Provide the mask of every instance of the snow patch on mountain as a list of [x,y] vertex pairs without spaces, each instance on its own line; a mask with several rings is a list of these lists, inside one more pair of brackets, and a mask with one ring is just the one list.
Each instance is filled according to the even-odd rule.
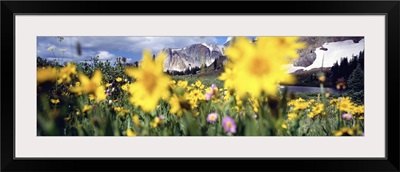
[[[354,43],[353,40],[348,40],[335,42],[331,42],[323,44],[323,46],[315,49],[316,57],[315,61],[309,66],[307,67],[294,66],[291,64],[287,66],[289,74],[290,73],[294,72],[297,70],[301,69],[305,70],[309,70],[314,68],[325,67],[329,67],[333,66],[336,61],[340,62],[340,58],[347,57],[349,61],[350,60],[352,59],[353,55],[358,55],[360,51],[364,51],[364,38],[357,43]],[[324,48],[328,49],[325,51],[320,49],[323,47]]]
[[212,47],[209,45],[205,43],[202,43],[202,45],[206,46],[210,51],[211,53],[213,51],[213,47]]
[[327,51],[321,50],[318,48],[314,51],[317,55],[317,57],[313,64],[305,68],[305,70],[309,70],[313,68],[321,67],[321,66],[325,67],[329,67],[333,66],[336,61],[340,61],[341,58],[346,57],[350,60],[352,59],[353,55],[358,55],[360,51],[364,51],[364,39],[363,39],[358,42],[360,43],[355,43],[351,40],[342,41],[338,42],[324,43],[323,47],[328,49]]
[[233,36],[229,36],[231,37],[227,37],[227,39],[224,44],[225,44],[233,39]]

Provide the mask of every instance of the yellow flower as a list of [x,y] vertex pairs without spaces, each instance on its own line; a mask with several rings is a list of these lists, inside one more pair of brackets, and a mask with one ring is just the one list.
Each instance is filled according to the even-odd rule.
[[[226,49],[226,54],[230,61],[225,71],[219,79],[224,81],[228,88],[232,87],[236,90],[237,94],[241,97],[248,93],[253,96],[258,97],[263,91],[269,95],[276,95],[278,91],[277,83],[293,83],[296,79],[288,73],[287,69],[283,67],[290,62],[285,58],[294,56],[290,51],[296,51],[295,54],[297,54],[297,45],[291,45],[295,43],[292,38],[259,37],[254,46],[252,45],[248,39],[243,37],[240,37],[235,40],[231,46]],[[279,40],[276,44],[267,42]],[[280,52],[285,50],[285,53]]]
[[163,53],[159,53],[154,61],[151,56],[150,51],[144,51],[143,55],[143,59],[140,68],[127,68],[126,73],[137,80],[129,86],[129,91],[131,95],[130,101],[133,105],[141,107],[142,111],[149,112],[155,109],[160,99],[166,99],[170,96],[169,89],[169,85],[171,81],[170,77],[164,73],[163,68],[164,62],[166,55]]
[[121,82],[122,80],[122,78],[121,77],[117,77],[116,80],[117,82]]
[[133,121],[135,125],[139,127],[140,126],[140,122],[139,117],[138,115],[134,115],[132,118]]
[[127,129],[126,132],[127,136],[137,136],[137,135],[133,130],[129,129]]
[[188,91],[192,90],[194,87],[192,86],[187,86],[186,89]]
[[201,89],[205,87],[204,86],[200,80],[197,80],[195,84],[196,87]]
[[117,115],[121,117],[125,116],[127,112],[128,114],[130,112],[130,110],[125,109],[122,107],[114,107],[114,111],[118,112],[118,114]]
[[330,104],[336,104],[338,101],[339,100],[335,98],[331,100],[330,99]]
[[337,131],[334,131],[334,136],[354,136],[352,135],[358,134],[358,135],[362,133],[362,132],[358,130],[358,127],[348,128],[349,127],[344,127]]
[[179,97],[175,94],[170,98],[169,103],[171,106],[170,113],[175,114],[179,116],[180,116],[184,113],[183,112],[191,108],[191,106],[190,102],[188,102],[185,96],[187,95],[185,94]]
[[225,91],[224,98],[223,98],[226,103],[230,98],[231,96],[229,91]]
[[150,125],[154,128],[155,128],[161,124],[161,119],[159,117],[155,117],[154,120],[155,121],[150,122]]
[[182,88],[186,88],[188,85],[188,81],[185,81],[179,80],[177,84],[177,86],[181,87]]
[[343,99],[342,97],[338,104],[338,109],[342,111],[349,112],[350,112],[353,106],[353,104],[350,99],[349,97],[344,97]]
[[326,81],[326,77],[324,73],[322,72],[321,72],[317,74],[318,80],[322,83],[324,83]]
[[121,86],[121,89],[124,91],[128,91],[129,84],[125,84]]
[[64,120],[67,121],[71,119],[71,115],[68,115],[68,117],[65,117]]
[[325,96],[327,99],[330,95],[330,93],[328,91],[326,94],[325,92]]
[[309,118],[313,118],[317,115],[313,112],[310,112],[308,115]]
[[225,68],[223,73],[218,77],[218,79],[224,81],[224,88],[228,90],[232,89],[234,88],[234,84],[236,73],[229,67],[233,65],[228,65],[230,64],[229,62],[225,65],[224,69]]
[[41,68],[37,70],[37,84],[43,83],[48,81],[53,82],[56,80],[58,75],[57,74],[57,70],[55,68],[49,67],[43,67],[45,68]]
[[110,85],[111,87],[111,83],[107,83],[105,86],[108,88]]
[[93,94],[89,94],[88,96],[90,101],[94,100],[95,99],[95,95]]
[[[245,109],[241,106],[236,105],[235,107],[234,105],[234,108],[237,112],[242,113],[244,110]],[[243,115],[244,115],[244,114],[243,113]]]
[[356,115],[360,115],[364,113],[364,105],[359,105],[361,106],[353,106],[353,109],[351,110],[352,112],[352,114]]
[[78,93],[79,94],[81,92],[86,93],[90,95],[91,93],[94,97],[95,96],[97,102],[101,101],[106,99],[105,89],[105,85],[101,85],[102,79],[102,75],[101,71],[97,70],[96,70],[90,80],[85,74],[81,73],[79,73],[79,79],[81,84],[78,86],[77,86],[70,88],[70,91],[74,93]]
[[293,120],[298,118],[298,115],[294,113],[290,113],[287,115],[289,120],[292,121],[293,121]]
[[295,111],[299,110],[303,110],[307,108],[308,108],[311,103],[310,102],[306,102],[304,99],[300,98],[297,98],[299,99],[289,101],[288,104],[290,106],[294,106],[293,110]]
[[282,122],[281,126],[282,128],[287,129],[287,125],[285,120],[284,122]]
[[318,115],[320,114],[325,115],[324,108],[324,104],[320,103],[317,103],[312,109],[312,110],[308,115],[309,118],[313,118]]
[[259,109],[259,103],[257,99],[253,97],[251,100],[252,104],[251,104],[253,108],[254,112],[258,113]]
[[120,112],[122,109],[122,107],[114,107],[114,111]]
[[51,99],[51,102],[54,104],[58,104],[60,102],[59,99]]
[[320,103],[316,104],[313,108],[312,111],[317,114],[321,114],[323,112],[324,108],[324,104]]
[[84,113],[84,112],[92,110],[92,106],[87,105],[84,105],[83,109],[82,107],[82,113]]
[[61,68],[59,73],[58,76],[57,84],[60,84],[64,82],[65,83],[69,83],[71,80],[71,75],[73,75],[77,73],[75,64],[72,63],[68,63],[65,67]]
[[188,95],[187,95],[189,100],[192,101],[193,101],[194,104],[196,104],[195,106],[197,106],[197,104],[198,101],[205,100],[205,97],[200,90],[196,89],[193,90],[192,89]]
[[176,81],[175,80],[171,80],[170,84],[169,82],[170,87],[174,89],[176,86]]
[[99,86],[96,90],[95,94],[96,96],[96,101],[99,102],[103,100],[106,100],[107,95],[105,93],[105,87],[103,86]]

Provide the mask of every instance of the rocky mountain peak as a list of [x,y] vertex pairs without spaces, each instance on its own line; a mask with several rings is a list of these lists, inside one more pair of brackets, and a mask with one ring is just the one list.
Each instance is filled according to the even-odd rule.
[[199,44],[194,44],[181,48],[164,48],[163,51],[167,54],[167,58],[164,62],[164,71],[184,71],[191,68],[200,67],[205,63],[206,67],[211,65],[215,60],[223,56],[221,51],[218,45],[212,44],[201,43]]

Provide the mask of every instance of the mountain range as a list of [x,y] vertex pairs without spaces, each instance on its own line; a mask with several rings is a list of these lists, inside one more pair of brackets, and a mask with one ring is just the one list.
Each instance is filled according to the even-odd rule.
[[[307,47],[303,49],[299,50],[299,59],[293,60],[289,70],[290,73],[300,70],[308,70],[317,67],[321,67],[320,57],[323,51],[328,52],[323,54],[322,61],[322,65],[328,66],[332,64],[324,64],[324,58],[329,59],[328,62],[331,63],[343,57],[351,57],[352,54],[357,54],[364,49],[364,43],[363,41],[364,37],[300,37],[298,41],[307,42]],[[223,45],[200,43],[177,48],[164,48],[163,51],[168,55],[164,63],[164,71],[175,71],[180,72],[195,68],[201,68],[202,64],[205,64],[205,67],[211,66],[216,60],[223,63],[227,60],[224,55],[224,51],[231,43],[233,37],[228,37],[226,41]],[[254,42],[258,38],[255,38],[250,41]]]

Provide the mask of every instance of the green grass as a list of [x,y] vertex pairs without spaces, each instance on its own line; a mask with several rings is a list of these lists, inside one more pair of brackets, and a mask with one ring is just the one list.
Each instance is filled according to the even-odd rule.
[[209,72],[209,73],[190,75],[188,75],[172,76],[173,79],[177,81],[180,80],[184,80],[188,81],[189,85],[196,82],[198,80],[200,80],[204,85],[208,87],[212,85],[213,84],[217,84],[215,85],[219,88],[223,88],[223,81],[219,80],[218,77],[220,73],[218,72]]

